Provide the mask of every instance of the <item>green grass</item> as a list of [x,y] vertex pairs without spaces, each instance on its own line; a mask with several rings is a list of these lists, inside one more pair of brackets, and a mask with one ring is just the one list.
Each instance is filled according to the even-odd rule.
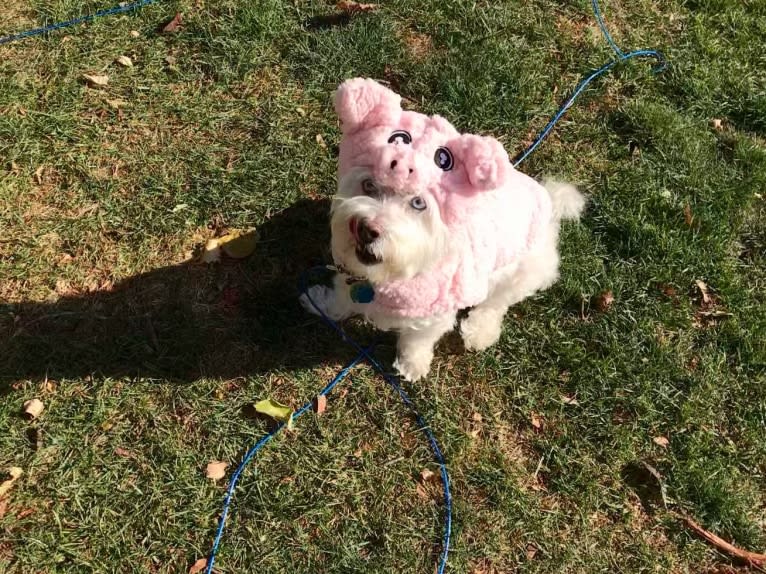
[[[26,472],[7,497],[0,522],[0,572],[183,572],[209,550],[226,483],[213,484],[203,474],[209,460],[236,462],[265,429],[245,408],[267,395],[297,406],[310,397],[353,355],[333,334],[297,308],[295,282],[302,269],[327,258],[326,199],[333,194],[338,131],[330,93],[346,77],[365,75],[389,81],[421,111],[442,114],[462,130],[495,135],[513,155],[525,147],[581,76],[610,57],[585,0],[512,2],[393,0],[377,11],[328,28],[312,26],[333,7],[318,1],[178,0],[0,49],[0,466],[20,466]],[[763,3],[717,0],[609,0],[602,7],[622,48],[659,47],[671,66],[657,76],[642,62],[623,66],[588,92],[522,169],[533,175],[554,174],[576,182],[590,198],[586,217],[562,232],[563,276],[555,287],[513,309],[500,344],[479,356],[460,354],[450,340],[440,347],[431,377],[410,390],[443,445],[453,480],[455,530],[449,571],[470,574],[636,572],[711,573],[728,560],[688,533],[662,506],[643,506],[625,469],[641,460],[661,472],[674,508],[689,513],[709,529],[753,551],[766,549],[766,85],[763,50],[766,16]],[[432,572],[442,528],[438,487],[418,492],[418,472],[433,465],[427,446],[398,400],[372,371],[360,367],[331,399],[327,415],[302,418],[296,431],[277,438],[242,477],[218,563],[221,572]],[[252,226],[260,231],[257,252],[246,260],[203,267],[187,262],[193,249],[227,228]],[[0,34],[102,7],[97,1],[13,1],[0,12]],[[34,423],[20,417],[22,403],[35,396],[45,401],[45,413]],[[709,284],[718,319],[705,316],[696,280]],[[84,86],[79,75],[104,70],[111,80],[101,91]],[[174,36],[155,33],[178,10],[186,25]],[[614,293],[614,305],[601,312],[591,299],[607,289]],[[124,70],[111,62],[128,54],[136,66]],[[378,355],[390,362],[393,342],[387,338]],[[354,334],[367,341],[371,333],[359,325]],[[667,449],[652,441],[667,436]]]

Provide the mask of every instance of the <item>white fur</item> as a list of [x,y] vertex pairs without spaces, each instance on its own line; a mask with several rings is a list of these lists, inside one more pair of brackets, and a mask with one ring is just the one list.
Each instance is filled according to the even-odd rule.
[[[414,194],[406,196],[390,194],[383,190],[373,198],[364,194],[362,182],[371,177],[366,170],[356,168],[339,182],[339,192],[332,209],[332,251],[336,264],[347,273],[367,279],[374,284],[400,278],[409,278],[427,269],[450,249],[447,233],[433,205],[421,213],[411,208],[410,201]],[[558,236],[561,219],[578,219],[585,205],[585,199],[572,185],[551,181],[544,184],[551,196],[553,204],[553,216],[544,239],[535,250],[514,264],[494,272],[488,297],[481,303],[472,308],[459,327],[466,349],[480,352],[494,344],[501,336],[502,322],[508,308],[540,290],[548,288],[558,279]],[[385,314],[376,307],[352,302],[346,275],[337,274],[333,288],[314,286],[309,289],[310,298],[332,319],[341,320],[354,315],[362,315],[379,329],[398,331],[397,356],[394,366],[407,381],[416,381],[426,376],[430,369],[435,346],[443,335],[456,327],[456,313],[413,319]],[[363,265],[356,256],[356,242],[349,229],[349,221],[352,217],[374,219],[382,232],[371,248],[381,261],[373,265]],[[307,310],[317,313],[306,296],[302,295],[300,300]]]

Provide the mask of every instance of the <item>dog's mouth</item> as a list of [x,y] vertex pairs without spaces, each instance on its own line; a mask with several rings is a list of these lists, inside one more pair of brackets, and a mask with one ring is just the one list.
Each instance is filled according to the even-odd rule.
[[375,240],[370,240],[369,234],[363,229],[359,219],[352,217],[349,221],[349,231],[355,242],[356,247],[355,252],[357,258],[362,264],[367,266],[381,263],[381,258],[374,252],[372,248]]

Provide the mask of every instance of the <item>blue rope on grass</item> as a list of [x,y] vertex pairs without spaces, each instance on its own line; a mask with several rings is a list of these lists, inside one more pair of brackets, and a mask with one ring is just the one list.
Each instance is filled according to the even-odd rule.
[[617,46],[607,28],[599,7],[598,0],[592,0],[593,11],[603,36],[616,54],[617,58],[608,62],[590,74],[579,83],[572,94],[559,109],[554,116],[537,136],[531,144],[512,161],[514,167],[516,167],[535,151],[538,146],[544,141],[555,126],[590,83],[610,70],[618,64],[634,58],[651,58],[658,61],[653,70],[657,73],[665,69],[666,63],[664,56],[656,50],[638,50],[625,53]]
[[6,36],[0,38],[0,45],[6,44],[26,38],[42,35],[57,30],[92,21],[98,18],[132,11],[159,1],[161,0],[140,0],[130,3],[121,3],[111,8],[100,10],[92,14],[81,16],[70,20],[64,21]]
[[[398,395],[414,417],[420,429],[426,436],[430,447],[439,466],[442,481],[445,511],[441,553],[437,573],[444,574],[449,553],[452,525],[452,502],[449,475],[444,457],[435,436],[396,377],[388,373],[372,354],[376,344],[364,348],[346,334],[344,330],[321,309],[310,296],[308,288],[308,274],[320,271],[326,271],[326,267],[317,267],[302,275],[300,283],[300,289],[325,323],[339,335],[343,341],[349,344],[359,353],[354,360],[341,370],[319,394],[326,397],[338,383],[343,380],[356,365],[365,360],[380,374]],[[245,455],[231,478],[224,502],[224,508],[218,526],[215,539],[207,561],[206,574],[211,574],[223,533],[235,487],[243,470],[258,451],[287,425],[281,423],[260,439]],[[312,402],[308,402],[293,415],[294,420],[312,408]]]

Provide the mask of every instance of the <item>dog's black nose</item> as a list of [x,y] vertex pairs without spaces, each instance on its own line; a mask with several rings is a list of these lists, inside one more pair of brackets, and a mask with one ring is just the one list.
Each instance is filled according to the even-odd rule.
[[398,163],[398,161],[396,160],[392,160],[390,164],[390,167],[392,170],[395,169]]
[[359,222],[358,231],[358,235],[360,240],[364,245],[368,245],[374,242],[379,236],[379,231],[371,226],[370,222],[364,219]]

